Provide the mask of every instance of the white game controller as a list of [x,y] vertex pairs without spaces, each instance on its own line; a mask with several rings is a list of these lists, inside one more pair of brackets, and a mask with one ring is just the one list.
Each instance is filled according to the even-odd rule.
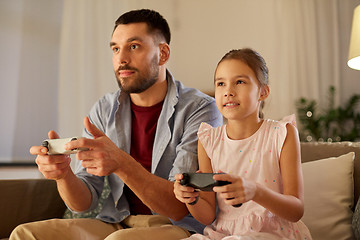
[[76,153],[80,151],[85,151],[90,149],[86,148],[79,148],[70,150],[66,150],[64,146],[65,146],[65,144],[71,141],[77,140],[81,138],[82,137],[71,137],[73,138],[54,139],[47,139],[43,141],[42,146],[46,147],[48,150],[47,154],[50,155],[55,155],[72,154]]

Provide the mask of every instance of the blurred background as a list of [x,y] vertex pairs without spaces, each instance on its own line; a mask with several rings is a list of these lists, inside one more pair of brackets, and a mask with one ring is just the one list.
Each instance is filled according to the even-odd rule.
[[348,56],[353,10],[360,2],[356,0],[158,0],[19,0],[0,0],[0,163],[33,162],[35,158],[29,154],[29,148],[33,145],[39,145],[46,138],[48,130],[55,130],[63,137],[81,136],[83,119],[97,99],[108,92],[113,92],[118,89],[113,72],[109,43],[115,20],[124,12],[132,9],[147,8],[157,10],[167,19],[172,33],[170,61],[167,66],[176,79],[182,81],[186,86],[196,88],[208,94],[213,94],[213,76],[216,64],[225,53],[232,49],[250,47],[258,51],[266,59],[270,72],[270,82],[271,94],[266,103],[265,118],[278,119],[298,111],[296,103],[300,98],[313,99],[320,107],[329,105],[329,90],[331,86],[335,89],[332,98],[335,107],[346,103],[349,97],[355,94],[360,94],[360,72],[349,68],[346,64]]

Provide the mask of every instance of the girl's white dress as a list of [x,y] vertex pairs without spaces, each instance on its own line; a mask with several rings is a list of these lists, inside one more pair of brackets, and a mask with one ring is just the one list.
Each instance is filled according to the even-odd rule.
[[[227,173],[240,176],[264,185],[269,188],[277,192],[283,193],[283,185],[281,176],[279,160],[282,147],[287,134],[286,124],[295,120],[294,115],[288,117],[288,120],[277,121],[269,120],[264,120],[260,128],[253,135],[246,139],[240,140],[232,140],[227,137],[226,130],[226,125],[220,127],[214,128],[203,122],[199,128],[198,135],[199,139],[204,147],[211,161],[213,172],[221,171]],[[312,239],[309,231],[303,222],[299,221],[295,223],[290,222],[275,215],[260,205],[252,201],[248,201],[238,208],[233,207],[225,204],[221,198],[217,197],[217,201],[219,209],[216,219],[213,223],[205,228],[204,235],[196,234],[186,239],[222,239],[226,240],[235,239],[297,239],[308,240]]]

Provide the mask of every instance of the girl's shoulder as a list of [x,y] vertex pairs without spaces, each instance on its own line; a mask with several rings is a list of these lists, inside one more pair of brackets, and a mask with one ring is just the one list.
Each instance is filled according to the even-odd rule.
[[278,145],[282,146],[285,139],[288,133],[287,125],[292,125],[296,127],[296,118],[294,114],[293,114],[282,118],[283,119],[277,121],[268,119],[264,120],[265,125],[263,131],[263,136],[268,138],[270,141],[274,141],[278,143]]
[[198,130],[198,134],[204,132],[210,131],[213,127],[209,124],[205,122],[202,122],[200,125],[199,129]]
[[224,130],[226,133],[225,126],[225,125],[220,126],[216,127],[212,127],[210,124],[203,122],[200,126],[197,133],[199,139],[203,144],[207,143],[209,144],[216,143],[218,140],[219,139],[223,138]]
[[287,124],[290,124],[296,127],[296,118],[295,114],[294,114],[283,117],[281,120],[279,120],[265,119],[264,121],[265,125],[269,128],[273,128],[276,129],[280,127],[286,127]]
[[200,125],[199,130],[198,128],[198,133],[196,134],[201,135],[205,133],[209,133],[214,132],[221,131],[224,126],[224,125],[222,126],[214,127],[207,123],[206,122],[202,122]]

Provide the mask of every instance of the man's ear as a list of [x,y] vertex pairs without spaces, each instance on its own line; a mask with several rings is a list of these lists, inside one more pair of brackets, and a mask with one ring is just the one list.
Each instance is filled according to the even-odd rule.
[[170,48],[168,44],[166,43],[160,43],[159,46],[160,50],[159,61],[159,65],[163,65],[169,60],[170,56]]
[[261,86],[260,92],[260,96],[259,101],[263,101],[268,97],[270,93],[270,89],[268,85],[263,85],[265,86]]

